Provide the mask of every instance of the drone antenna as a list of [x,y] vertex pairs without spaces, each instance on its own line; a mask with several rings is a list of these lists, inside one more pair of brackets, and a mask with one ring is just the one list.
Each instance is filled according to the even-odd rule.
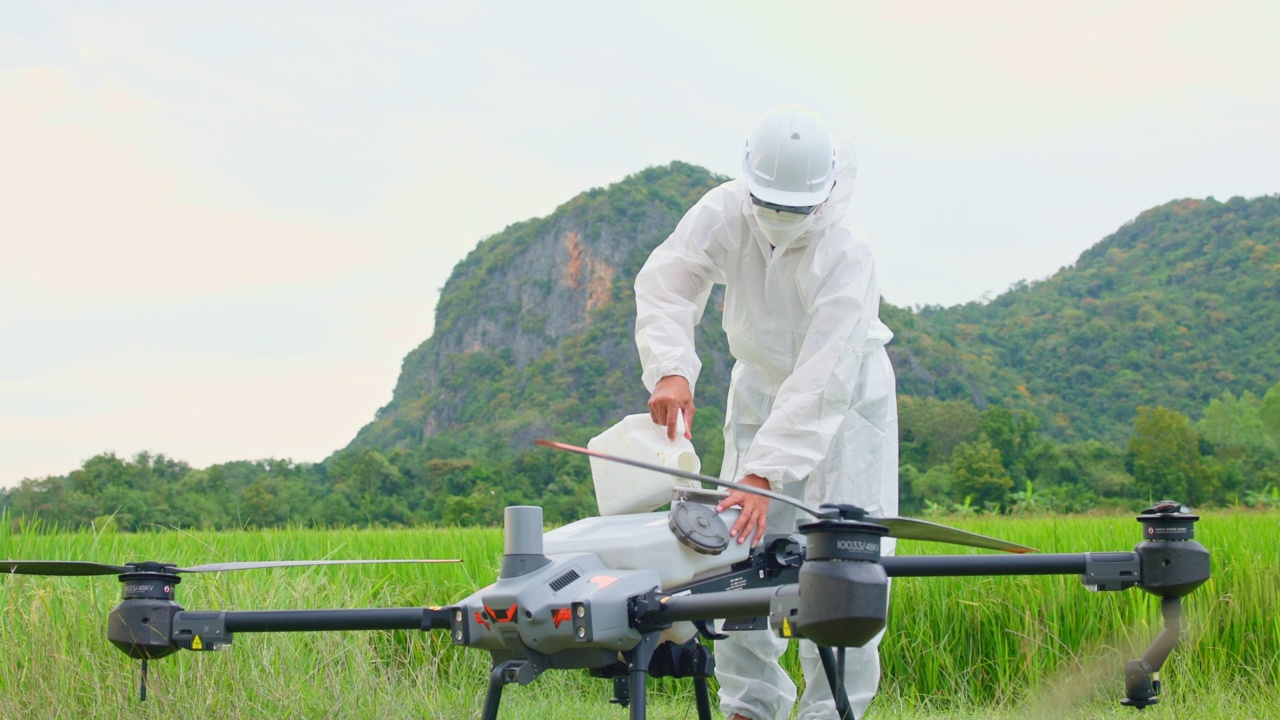
[[148,660],[145,657],[141,659],[140,694],[140,702],[146,702],[146,684],[148,672]]
[[661,473],[707,483],[721,487],[742,491],[762,496],[792,505],[819,519],[829,519],[837,512],[818,509],[786,495],[709,476],[636,460],[551,440],[537,439],[534,443],[548,448],[564,450],[646,469]]

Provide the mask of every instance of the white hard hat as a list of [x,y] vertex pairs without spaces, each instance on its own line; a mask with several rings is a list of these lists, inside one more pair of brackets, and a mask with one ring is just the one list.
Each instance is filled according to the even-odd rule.
[[816,115],[801,105],[784,105],[773,110],[764,116],[747,140],[743,157],[744,176],[755,202],[767,206],[776,205],[778,209],[790,208],[796,211],[808,211],[828,198],[836,178],[836,156],[829,131]]

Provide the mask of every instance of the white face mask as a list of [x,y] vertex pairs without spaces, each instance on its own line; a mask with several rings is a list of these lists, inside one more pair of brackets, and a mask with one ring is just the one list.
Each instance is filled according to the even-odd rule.
[[762,233],[772,246],[778,250],[785,250],[787,246],[806,231],[812,223],[814,216],[788,212],[781,212],[756,206],[753,210],[758,224]]

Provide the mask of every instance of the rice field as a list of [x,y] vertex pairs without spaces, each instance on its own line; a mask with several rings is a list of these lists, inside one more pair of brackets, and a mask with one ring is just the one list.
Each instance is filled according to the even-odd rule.
[[[120,585],[113,576],[90,578],[0,577],[0,718],[133,718],[138,716],[224,718],[479,718],[488,671],[487,654],[453,647],[444,634],[401,631],[238,635],[231,649],[213,653],[181,652],[152,663],[145,706],[137,701],[138,666],[105,641],[107,612],[119,601]],[[1089,593],[1074,576],[990,578],[898,578],[893,583],[889,630],[882,645],[883,680],[869,718],[1137,717],[1114,702],[1122,693],[1122,663],[1141,653],[1159,630],[1158,603],[1137,588],[1120,593]],[[453,602],[495,579],[502,549],[498,529],[286,530],[120,534],[14,532],[0,522],[0,558],[85,560],[110,563],[150,559],[185,565],[234,560],[455,557],[464,561],[454,565],[295,568],[186,576],[177,590],[177,602],[191,611],[347,607],[409,607]],[[1275,690],[1280,683],[1280,542],[1280,514],[1218,512],[1204,515],[1196,536],[1213,554],[1213,578],[1185,602],[1187,635],[1165,667],[1163,701],[1140,717],[1278,718],[1280,709]],[[1054,552],[1131,549],[1140,536],[1133,517],[951,518],[950,524]],[[577,671],[550,671],[528,687],[507,686],[501,718],[627,717],[626,711],[608,703],[612,685]],[[696,718],[687,681],[661,681],[651,694],[650,718]],[[901,541],[899,555],[955,551],[945,546]],[[783,661],[799,677],[793,650]]]

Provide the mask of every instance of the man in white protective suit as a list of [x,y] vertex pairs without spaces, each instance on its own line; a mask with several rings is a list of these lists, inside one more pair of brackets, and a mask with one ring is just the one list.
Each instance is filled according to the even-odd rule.
[[[898,437],[895,377],[884,347],[893,334],[878,318],[880,291],[869,244],[855,231],[849,208],[857,165],[851,145],[835,141],[820,119],[802,107],[788,104],[769,112],[746,141],[742,177],[713,188],[688,211],[671,235],[651,255],[636,279],[636,336],[652,418],[675,438],[677,415],[683,411],[689,428],[695,411],[694,392],[701,365],[694,348],[694,334],[713,284],[725,284],[723,323],[734,359],[724,428],[725,448],[720,478],[791,495],[808,504],[850,503],[876,516],[896,516],[898,500]],[[720,707],[727,717],[766,720],[789,718],[796,701],[796,686],[777,663],[788,642],[767,631],[733,632],[715,643],[716,675],[720,685]],[[792,533],[801,513],[792,506],[734,490],[716,508],[742,507],[730,534],[738,541],[757,543],[765,533]],[[868,646],[847,650],[845,683],[853,711],[861,718],[875,693],[880,673],[877,636]],[[835,702],[813,644],[806,639],[799,650],[806,684],[797,713],[801,720],[836,718]],[[884,555],[893,554],[893,540],[882,540]]]

